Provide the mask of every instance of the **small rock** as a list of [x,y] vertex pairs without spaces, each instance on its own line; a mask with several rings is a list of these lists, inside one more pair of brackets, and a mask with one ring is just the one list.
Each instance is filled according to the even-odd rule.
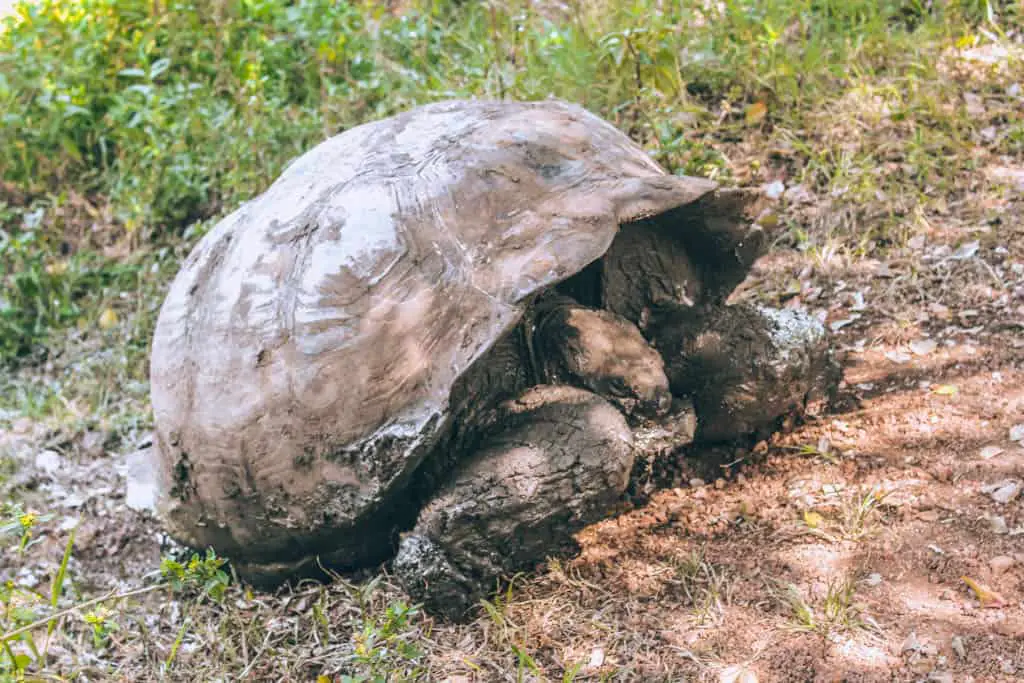
[[962,638],[959,636],[954,636],[951,641],[951,645],[952,649],[957,656],[961,659],[966,659],[966,649],[963,642]]
[[1004,452],[1004,449],[998,446],[993,445],[989,445],[981,449],[979,454],[981,458],[987,460],[999,455]]
[[928,681],[936,683],[954,683],[954,679],[952,673],[945,671],[933,671],[929,674]]
[[999,167],[993,167],[988,170],[987,174],[991,180],[997,183],[1006,185],[1024,191],[1024,168],[1008,167],[1001,166]]
[[1006,535],[1009,531],[1008,526],[1003,516],[992,516],[989,520],[993,532],[998,535]]
[[155,451],[151,449],[142,449],[127,456],[119,469],[125,478],[125,503],[129,508],[138,512],[155,512],[158,493],[158,488],[156,478],[157,467]]
[[1003,504],[1007,504],[1016,498],[1020,492],[1020,485],[1017,481],[1007,480],[997,485],[997,487],[990,491],[990,496],[996,503]]
[[973,117],[979,117],[984,115],[986,111],[983,98],[975,93],[964,93],[963,97],[965,104],[965,108],[968,114]]
[[910,350],[916,355],[922,356],[927,355],[933,352],[937,349],[937,342],[932,339],[915,340],[909,344]]
[[1008,660],[1002,660],[1000,666],[1002,672],[1008,675],[1012,675],[1016,672],[1016,668],[1012,661]]
[[790,204],[800,204],[813,203],[815,199],[814,195],[802,184],[798,184],[790,187],[784,192],[784,197]]
[[960,246],[949,258],[953,260],[966,260],[974,257],[977,253],[980,247],[980,242],[976,241],[971,241]]
[[899,351],[891,351],[885,353],[885,357],[892,362],[899,364],[903,364],[909,362],[911,358],[909,354]]
[[53,476],[60,470],[63,463],[63,458],[57,452],[50,450],[44,450],[36,455],[35,462],[35,468],[48,475]]
[[589,659],[587,667],[590,669],[599,669],[604,664],[605,658],[605,652],[603,648],[598,647],[593,650]]
[[693,478],[689,480],[689,485],[694,488],[699,488],[705,486],[705,481],[699,478]]
[[726,485],[726,482],[724,478],[717,478],[714,483],[714,487],[719,490],[724,489]]
[[1012,426],[1009,431],[1009,438],[1011,441],[1018,442],[1024,441],[1024,423]]
[[778,199],[782,196],[786,189],[785,185],[782,181],[776,180],[766,185],[762,188],[767,198],[774,200]]
[[40,580],[36,573],[29,567],[22,567],[17,573],[16,582],[19,586],[30,589],[36,588],[40,584]]
[[873,573],[864,579],[864,583],[871,587],[879,586],[882,582],[882,576],[878,573]]
[[996,576],[1003,574],[1010,570],[1016,563],[1015,559],[1008,556],[1002,555],[992,558],[989,562],[990,567]]

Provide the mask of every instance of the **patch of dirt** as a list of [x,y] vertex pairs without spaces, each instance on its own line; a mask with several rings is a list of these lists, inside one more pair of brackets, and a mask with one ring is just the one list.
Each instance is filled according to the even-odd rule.
[[[514,680],[513,645],[527,652],[541,670],[555,674],[582,662],[585,677],[648,681],[715,680],[728,666],[744,664],[763,681],[1019,680],[1024,674],[1024,499],[1012,484],[1024,485],[1024,450],[1010,430],[1024,420],[1024,358],[1019,325],[1024,319],[1024,233],[1014,217],[996,239],[954,263],[927,255],[953,252],[941,243],[919,252],[914,283],[880,279],[872,272],[812,273],[804,281],[830,320],[856,319],[835,332],[846,356],[846,377],[838,410],[716,467],[689,468],[707,479],[654,492],[647,501],[581,533],[583,554],[517,582],[497,621],[492,614],[466,626],[430,625],[426,665],[430,680]],[[4,436],[4,448],[22,461],[14,484],[34,509],[55,511],[54,519],[40,526],[39,562],[4,578],[43,587],[56,570],[69,529],[80,519],[70,573],[82,593],[135,586],[159,565],[162,537],[148,513],[127,507],[128,472],[138,456],[37,448],[44,437],[27,421]],[[248,674],[300,681],[307,673],[346,670],[327,650],[299,665],[260,659]],[[310,612],[288,612],[293,596],[238,598],[245,610],[263,610],[287,630],[308,622]],[[169,647],[175,629],[168,603],[148,606],[156,650]],[[342,587],[295,594],[335,597],[335,618],[354,609]],[[198,635],[177,657],[183,669],[208,656]],[[999,606],[983,606],[963,576],[999,594]],[[777,275],[781,258],[761,266],[766,282]],[[227,616],[207,613],[203,619],[223,625]],[[126,670],[139,671],[140,662],[125,661]]]

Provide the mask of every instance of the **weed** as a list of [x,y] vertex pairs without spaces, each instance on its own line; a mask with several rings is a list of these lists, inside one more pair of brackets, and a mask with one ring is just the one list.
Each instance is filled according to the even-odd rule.
[[682,590],[687,602],[694,609],[694,620],[699,625],[719,623],[725,608],[731,601],[731,583],[726,570],[707,561],[703,551],[695,551],[675,561],[675,582]]
[[843,538],[852,541],[857,541],[874,532],[873,522],[880,514],[880,508],[888,494],[873,488],[865,493],[853,493],[844,500],[841,510],[840,530]]
[[788,584],[780,590],[779,599],[790,614],[791,624],[797,630],[817,633],[825,637],[840,633],[850,634],[859,633],[877,635],[880,629],[874,619],[866,614],[862,605],[855,600],[856,580],[850,576],[840,580],[832,580],[827,584],[825,594],[816,606],[809,602],[795,585]]

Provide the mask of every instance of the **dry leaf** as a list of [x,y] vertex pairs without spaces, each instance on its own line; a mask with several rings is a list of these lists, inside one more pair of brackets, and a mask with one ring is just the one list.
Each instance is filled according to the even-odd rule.
[[111,308],[107,308],[101,313],[99,320],[99,325],[101,329],[107,330],[118,324],[118,317],[115,311]]
[[1002,596],[972,579],[966,576],[962,576],[961,579],[975,594],[983,607],[992,608],[1000,608],[1006,605],[1006,601]]
[[805,511],[803,514],[803,520],[806,525],[811,528],[818,528],[823,523],[824,519],[819,513],[812,511]]
[[745,120],[748,125],[752,125],[760,123],[766,116],[768,111],[767,105],[763,102],[755,102],[746,107],[745,114]]

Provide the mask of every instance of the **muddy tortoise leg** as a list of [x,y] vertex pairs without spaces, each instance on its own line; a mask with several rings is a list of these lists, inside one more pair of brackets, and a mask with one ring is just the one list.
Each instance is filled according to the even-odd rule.
[[697,442],[722,442],[754,436],[762,438],[779,427],[786,417],[813,414],[833,398],[842,374],[840,366],[834,356],[827,330],[817,319],[804,312],[739,304],[689,308],[663,309],[653,316],[646,332],[664,358],[673,394],[692,397],[697,419]]
[[462,619],[479,600],[491,594],[501,578],[532,569],[548,557],[572,555],[579,550],[573,534],[606,515],[625,489],[634,458],[632,434],[620,410],[591,392],[567,386],[540,385],[503,404],[499,430],[485,439],[480,449],[463,461],[423,510],[414,529],[402,539],[393,567],[395,575],[413,600],[423,603],[427,611],[454,620]]

